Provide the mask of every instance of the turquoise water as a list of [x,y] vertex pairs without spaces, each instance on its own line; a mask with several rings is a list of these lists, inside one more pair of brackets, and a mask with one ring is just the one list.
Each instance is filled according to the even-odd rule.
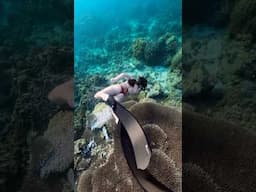
[[[147,100],[149,102],[153,100],[164,105],[171,105],[177,107],[181,107],[181,46],[182,42],[181,35],[181,0],[75,0],[74,44],[75,66],[75,115],[74,119],[75,135],[75,145],[81,141],[83,141],[81,154],[85,154],[80,158],[90,159],[92,165],[99,161],[104,162],[113,149],[113,143],[114,135],[111,134],[113,128],[107,123],[112,117],[111,110],[101,103],[100,99],[94,99],[95,93],[111,84],[110,79],[123,72],[131,75],[137,79],[138,75],[146,78],[148,82],[147,89],[132,99],[139,102]],[[79,175],[79,171],[75,168],[77,174]]]
[[[160,1],[150,0],[143,1],[139,0],[126,0],[122,1],[114,0],[107,1],[101,0],[89,0],[85,1],[81,0],[75,0],[75,71],[81,73],[90,74],[101,73],[107,75],[122,72],[138,73],[144,71],[148,72],[158,70],[156,71],[161,71],[161,69],[140,66],[140,68],[134,64],[136,62],[129,52],[133,42],[137,38],[145,38],[149,40],[154,40],[168,32],[175,32],[178,36],[181,29],[181,1],[159,0]],[[156,63],[156,66],[161,66],[163,63]],[[181,40],[180,35],[178,40]]]
[[[134,76],[145,76],[148,80],[151,89],[156,83],[160,83],[160,87],[167,97],[172,90],[176,96],[180,94],[180,89],[172,87],[172,79],[178,79],[179,74],[170,73],[171,69],[170,61],[181,47],[181,0],[122,0],[89,0],[85,1],[81,0],[75,0],[75,20],[74,25],[75,35],[74,39],[75,53],[75,73],[76,83],[81,87],[95,86],[91,81],[89,86],[82,80],[87,77],[100,76],[107,81],[111,78],[122,72],[128,73]],[[135,53],[135,44],[137,39],[143,39],[146,43],[150,50],[149,53],[144,53],[145,57],[150,57],[150,61],[136,58]],[[168,46],[175,46],[173,48],[166,48],[167,44],[160,43],[161,38],[166,38],[167,43],[169,35],[174,37],[173,45],[170,42]],[[160,48],[154,49],[154,46]],[[150,55],[152,51],[153,56]],[[176,77],[171,77],[173,75]]]

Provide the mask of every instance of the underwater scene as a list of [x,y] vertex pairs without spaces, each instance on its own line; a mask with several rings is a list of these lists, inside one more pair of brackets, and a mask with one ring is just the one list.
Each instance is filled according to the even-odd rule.
[[108,1],[98,0],[75,0],[74,27],[74,77],[75,82],[74,151],[74,165],[75,185],[76,191],[92,191],[97,192],[104,191],[137,192],[144,191],[141,185],[137,182],[128,165],[122,149],[120,131],[116,124],[118,120],[110,107],[104,103],[113,96],[116,101],[120,102],[124,109],[135,117],[143,129],[149,141],[152,152],[151,160],[147,169],[150,174],[162,185],[169,190],[176,191],[181,191],[181,101],[182,95],[181,88],[181,59],[182,53],[181,0],[161,0],[157,1],[149,0],[136,0],[124,1],[112,0]]
[[40,1],[22,0],[0,0],[0,90],[0,165],[0,191],[3,192],[55,191],[72,191],[73,187],[71,185],[73,163],[73,135],[71,134],[73,130],[73,111],[62,107],[63,102],[54,103],[49,100],[48,94],[58,85],[68,80],[73,77],[73,0],[49,0]]
[[214,191],[239,192],[255,191],[256,183],[255,159],[256,155],[255,149],[256,145],[256,93],[256,67],[255,63],[256,59],[256,41],[255,37],[256,1],[239,0],[235,1],[229,0],[208,1],[198,0],[193,1],[183,0],[183,42],[182,49],[183,53],[182,58],[182,125],[183,143],[182,147],[183,153],[183,191]]

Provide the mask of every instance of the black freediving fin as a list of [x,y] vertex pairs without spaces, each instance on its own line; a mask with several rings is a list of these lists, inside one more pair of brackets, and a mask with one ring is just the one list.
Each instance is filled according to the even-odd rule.
[[172,192],[172,190],[171,190],[161,183],[155,178],[146,170],[143,170],[137,169],[135,159],[133,150],[131,142],[127,133],[126,130],[122,124],[123,123],[119,123],[118,126],[120,128],[121,140],[123,151],[126,158],[128,164],[134,176],[139,184],[143,189],[146,192]]
[[152,176],[146,169],[149,164],[152,152],[148,141],[146,136],[143,130],[134,116],[127,110],[122,105],[115,101],[111,96],[107,102],[112,108],[117,117],[119,118],[118,127],[120,131],[121,137],[122,148],[128,164],[134,176],[138,182],[145,192],[173,192],[169,189]]
[[122,106],[122,105],[115,101],[113,97],[109,97],[108,101],[107,102],[112,108],[114,112],[119,119],[119,123],[121,122],[124,126],[131,142],[134,153],[137,168],[143,170],[147,168],[149,164],[151,156],[151,150],[148,142],[144,132],[143,130],[133,115]]

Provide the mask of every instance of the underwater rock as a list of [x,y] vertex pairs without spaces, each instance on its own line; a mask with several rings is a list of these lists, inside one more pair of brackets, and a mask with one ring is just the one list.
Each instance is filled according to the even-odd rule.
[[147,102],[148,103],[139,103],[135,105],[132,106],[130,110],[137,119],[142,126],[147,122],[150,122],[159,126],[166,134],[168,139],[167,140],[167,145],[166,145],[169,150],[165,153],[176,162],[176,165],[179,169],[181,166],[181,130],[180,132],[181,124],[181,114],[178,110],[169,107],[163,106],[159,104]]
[[158,39],[158,43],[159,43],[161,47],[163,47],[165,52],[171,54],[175,53],[177,49],[179,44],[178,41],[177,37],[174,35],[170,33],[167,33],[165,34]]
[[166,40],[165,45],[166,43],[165,50],[166,52],[171,53],[175,52],[178,46],[178,38],[177,40],[176,36],[173,35],[171,36]]
[[152,42],[147,42],[146,46],[145,47],[144,53],[145,63],[148,65],[160,65],[163,59],[163,47],[160,46],[162,45],[157,42],[154,42],[150,41]]
[[[151,138],[152,146],[159,148],[153,150],[154,152],[152,158],[153,159],[150,165],[150,170],[155,176],[157,180],[175,191],[181,191],[181,118],[181,114],[177,111],[168,107],[164,107],[158,104],[152,103],[140,103],[132,105],[130,110],[135,116],[143,127],[145,127],[147,134]],[[122,149],[119,132],[121,130],[115,129],[115,124],[113,123],[114,150],[110,155],[106,163],[102,166],[95,168],[90,168],[81,174],[78,180],[77,187],[77,192],[90,191],[99,192],[117,191],[121,192],[125,191],[134,192],[141,192],[143,191],[133,176],[125,159]],[[164,164],[163,169],[165,170],[159,170],[159,163]],[[163,138],[163,142],[159,137]],[[152,123],[154,124],[149,124],[148,122]],[[167,142],[164,142],[165,138]]]
[[213,88],[214,84],[209,76],[209,74],[207,70],[205,68],[203,64],[194,64],[192,67],[190,72],[188,73],[190,74],[185,74],[186,76],[186,78],[184,78],[183,87],[183,96],[184,98],[195,97],[200,97],[204,96],[205,93],[207,93]]
[[249,98],[253,98],[253,97],[255,94],[256,90],[256,86],[254,82],[252,81],[244,80],[246,81],[241,82],[241,88],[242,86],[241,92],[244,97]]
[[162,90],[164,89],[161,85],[160,83],[156,83],[153,85],[154,86],[149,89],[151,90],[147,92],[147,97],[152,98],[157,100],[158,99],[163,99],[167,97],[167,94]]
[[74,141],[74,153],[75,155],[80,153],[82,151],[80,150],[82,146],[86,144],[86,142],[84,138],[80,138],[80,139]]
[[[161,149],[163,151],[167,150],[166,149],[167,139],[168,139],[166,134],[158,125],[154,124],[147,124],[143,126],[143,128],[146,134],[149,141],[151,141],[150,146],[155,149]],[[150,138],[153,136],[154,136],[154,138]]]
[[256,30],[256,23],[255,21],[256,17],[255,12],[256,6],[256,2],[253,0],[239,0],[234,3],[235,4],[233,8],[230,16],[230,20],[229,29],[232,35],[237,36],[237,35],[242,33],[246,34],[250,34],[255,40]]
[[212,90],[211,91],[211,96],[216,99],[221,99],[224,95],[224,88],[225,90],[223,83],[220,81],[218,81],[214,86]]
[[[147,168],[150,173],[162,183],[166,185],[166,186],[174,191],[180,191],[181,189],[181,173],[176,167],[176,166],[175,162],[171,159],[161,150],[157,149],[153,149],[151,159],[148,168]],[[162,165],[160,166],[155,166],[157,165]],[[164,175],[165,177],[162,176]]]
[[[256,186],[256,180],[255,175],[256,166],[255,162],[256,154],[255,150],[256,144],[256,135],[255,131],[241,127],[223,120],[213,119],[194,112],[184,110],[182,114],[183,118],[183,141],[186,141],[183,145],[184,154],[183,158],[186,164],[188,162],[194,163],[199,166],[209,174],[209,175],[214,181],[223,191],[234,192],[241,192],[253,191]],[[198,184],[202,183],[198,180]]]
[[195,191],[200,191],[217,192],[221,192],[222,190],[220,188],[206,172],[199,166],[192,163],[184,163],[183,166],[183,190],[186,191],[190,192]]
[[139,60],[143,61],[148,65],[161,65],[164,59],[164,55],[166,51],[167,53],[169,48],[170,49],[172,43],[168,41],[169,44],[167,46],[164,41],[164,45],[161,41],[155,41],[157,42],[151,41],[146,41],[145,39],[139,38],[140,39],[136,39],[132,46],[133,54],[134,57]]
[[104,103],[98,103],[95,107],[92,113],[89,115],[88,120],[88,125],[92,130],[96,128],[102,128],[104,124],[108,121],[113,118],[112,115],[112,110],[109,106]]
[[[67,173],[66,178],[67,176],[67,181],[68,181],[71,187],[72,190],[74,187],[74,173],[73,169],[70,168]],[[64,189],[63,191],[65,191]]]
[[[34,146],[32,146],[32,163],[33,169],[37,169],[34,171],[39,171],[41,178],[47,177],[51,173],[61,172],[68,168],[72,164],[74,151],[73,146],[73,133],[72,129],[73,125],[73,112],[59,112],[50,120],[48,128],[42,137],[36,138],[34,142]],[[46,150],[41,150],[44,149]]]
[[91,171],[87,170],[88,171],[84,171],[80,176],[79,181],[77,185],[77,191],[80,192],[93,191],[92,188],[92,175]]
[[48,95],[48,99],[52,102],[53,102],[59,105],[68,104],[72,109],[74,106],[74,80],[72,79],[68,81],[60,85],[59,85],[52,90]]
[[177,51],[178,48],[181,48],[181,44],[180,44],[177,36],[171,33],[168,32],[166,33],[162,36],[159,38],[157,42],[158,42],[161,48],[164,53],[170,55],[168,56],[173,56]]
[[76,173],[77,174],[78,174],[83,171],[87,170],[90,166],[92,162],[92,158],[90,157],[85,158],[79,154],[76,154],[74,157],[74,169]]
[[129,100],[122,103],[122,104],[125,108],[129,108],[138,102],[134,100]]
[[144,54],[145,48],[147,43],[145,39],[141,38],[136,39],[133,43],[132,46],[133,55],[136,59],[144,61],[145,59]]
[[171,68],[171,72],[172,71],[178,70],[181,71],[182,65],[182,48],[180,48],[176,54],[172,57],[169,57],[167,60],[167,62]]

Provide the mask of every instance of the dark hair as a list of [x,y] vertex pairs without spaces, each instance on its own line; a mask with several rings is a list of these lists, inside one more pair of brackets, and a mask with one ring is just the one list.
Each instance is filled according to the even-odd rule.
[[146,90],[145,89],[147,86],[147,80],[143,77],[139,77],[138,82],[137,80],[137,84],[142,90]]
[[147,85],[147,80],[143,77],[139,77],[139,79],[138,80],[134,79],[130,79],[128,80],[128,84],[133,87],[134,87],[135,84],[139,85],[137,86],[139,87],[143,90],[145,90],[145,89]]
[[137,82],[136,79],[129,79],[128,82],[129,85],[133,87],[134,87],[134,86],[136,83]]

